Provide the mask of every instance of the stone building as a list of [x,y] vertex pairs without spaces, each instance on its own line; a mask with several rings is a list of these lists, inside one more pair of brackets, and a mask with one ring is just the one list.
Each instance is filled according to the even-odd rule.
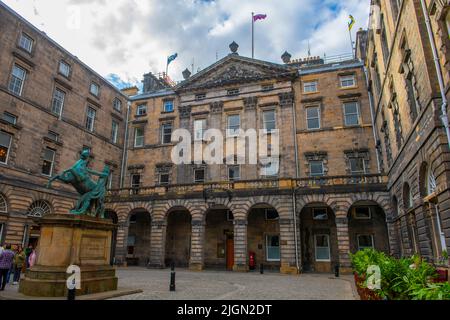
[[[450,247],[449,178],[448,160],[449,142],[443,123],[448,127],[448,117],[441,120],[443,104],[448,96],[449,81],[448,54],[449,39],[448,24],[448,1],[429,1],[415,0],[405,1],[372,1],[372,13],[368,38],[366,68],[369,81],[369,94],[374,106],[374,121],[376,129],[376,144],[381,163],[382,171],[388,175],[388,188],[392,205],[394,209],[392,218],[388,223],[392,225],[392,246],[396,255],[409,256],[417,252],[431,261],[438,261]],[[440,62],[435,65],[434,56]],[[447,105],[443,105],[445,115]],[[428,26],[428,20],[431,16],[431,22]],[[441,87],[439,79],[443,79]]]
[[51,213],[67,213],[73,207],[76,196],[72,188],[56,183],[54,189],[46,189],[45,186],[50,176],[70,167],[78,159],[83,148],[88,148],[92,150],[93,169],[101,170],[105,164],[111,166],[112,174],[110,186],[118,189],[120,175],[127,104],[127,97],[98,74],[6,6],[0,2],[0,214],[0,240],[15,244],[36,245],[39,235],[38,221],[43,215]]
[[[74,163],[83,148],[91,148],[93,168],[99,170],[106,164],[113,168],[108,197],[108,214],[117,224],[115,235],[115,263],[162,268],[171,264],[198,270],[212,268],[245,271],[262,264],[267,268],[285,273],[304,271],[330,272],[338,265],[346,272],[350,266],[349,253],[367,247],[396,253],[395,213],[386,178],[381,171],[387,172],[385,156],[377,152],[377,130],[373,130],[373,105],[366,82],[364,62],[351,56],[333,60],[314,57],[292,61],[289,53],[283,54],[281,64],[242,57],[235,42],[230,45],[230,54],[198,73],[183,72],[184,81],[174,86],[153,73],[144,74],[144,92],[129,88],[119,91],[96,73],[4,5],[0,4],[1,53],[0,58],[0,110],[3,119],[0,123],[0,209],[1,239],[15,244],[34,244],[39,236],[38,221],[41,216],[50,213],[68,213],[76,197],[71,188],[56,184],[54,189],[45,189],[45,184],[51,174],[59,173]],[[224,164],[209,164],[205,161],[191,161],[177,166],[170,159],[175,145],[172,135],[178,129],[185,129],[191,134],[194,151],[196,144],[207,146],[202,140],[208,129],[217,129],[225,137],[240,129],[261,129],[268,137],[271,154],[274,130],[279,130],[279,149],[278,170],[261,158],[253,165],[244,160],[253,156],[247,145],[243,158],[240,153],[223,159]],[[365,34],[361,32],[358,42],[363,47]]]

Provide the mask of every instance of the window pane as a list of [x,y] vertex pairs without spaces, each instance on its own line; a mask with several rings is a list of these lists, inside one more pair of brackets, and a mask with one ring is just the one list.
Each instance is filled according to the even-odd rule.
[[132,175],[132,186],[133,188],[137,188],[140,187],[140,183],[141,177],[140,175]]
[[89,107],[88,107],[87,111],[86,122],[86,129],[88,129],[90,131],[94,131],[94,124],[95,120],[96,112],[95,110]]
[[195,182],[204,182],[205,180],[205,170],[203,169],[198,169],[194,171],[195,175]]
[[266,239],[267,261],[279,261],[280,259],[280,245],[279,236],[274,236],[268,235]]
[[276,129],[276,125],[275,112],[273,111],[267,111],[263,113],[264,129],[271,131]]
[[64,104],[65,97],[65,93],[62,91],[58,89],[55,89],[52,102],[52,112],[58,115],[61,115]]
[[47,148],[47,149],[44,150],[44,158],[42,168],[42,174],[51,176],[50,175],[52,174],[53,164],[55,152],[52,150]]
[[174,108],[173,101],[165,101],[164,104],[164,112],[173,112]]
[[22,34],[20,39],[19,46],[27,51],[31,53],[33,44],[33,40],[31,38],[24,34]]
[[358,248],[360,249],[369,248],[373,248],[373,239],[371,235],[359,235],[358,238]]
[[0,132],[0,162],[3,163],[7,163],[7,159],[11,142],[11,137],[10,135],[3,132]]
[[370,208],[368,207],[356,207],[355,210],[355,218],[364,219],[370,219],[371,217]]
[[137,115],[142,116],[140,115],[145,115],[147,112],[147,106],[145,105],[139,105],[137,108]]
[[237,180],[240,178],[240,170],[239,166],[230,166],[228,170],[229,174],[229,179],[230,181]]
[[229,133],[233,134],[238,130],[240,129],[240,116],[238,115],[233,115],[228,117],[228,130],[232,132]]
[[162,127],[162,142],[163,144],[167,144],[171,143],[172,131],[172,124],[164,124]]
[[69,65],[66,63],[62,61],[61,61],[59,65],[59,72],[63,75],[67,77],[69,77],[70,73],[70,69],[71,69]]
[[99,86],[97,84],[93,83],[92,83],[90,87],[90,92],[96,96],[98,96],[99,92]]
[[161,174],[160,177],[160,184],[169,184],[169,174]]
[[316,235],[315,238],[316,256],[316,260],[330,260],[329,235]]
[[9,85],[9,90],[15,94],[17,95],[21,95],[23,87],[23,85],[26,75],[26,71],[14,64],[11,77]]
[[321,176],[324,174],[323,169],[323,162],[321,161],[311,161],[310,164],[310,172],[311,176]]
[[17,122],[17,117],[13,115],[6,112],[3,115],[3,120],[4,120],[12,124],[16,124]]
[[304,84],[304,91],[305,93],[316,92],[317,90],[317,82],[308,82]]
[[198,141],[203,140],[204,136],[204,132],[206,128],[206,120],[204,119],[200,119],[202,120],[195,120],[194,123],[194,132],[195,140]]
[[316,220],[327,220],[328,218],[327,209],[325,208],[314,208],[313,211],[313,219]]
[[344,104],[345,122],[346,125],[358,125],[359,123],[359,118],[358,105],[355,101],[350,103],[346,103]]
[[362,158],[350,158],[350,164],[351,172],[354,173],[363,173],[365,172],[364,167],[364,159]]
[[144,144],[144,128],[136,128],[135,131],[135,147],[142,147]]
[[112,121],[112,126],[111,139],[113,143],[117,143],[118,133],[118,123],[114,121]]

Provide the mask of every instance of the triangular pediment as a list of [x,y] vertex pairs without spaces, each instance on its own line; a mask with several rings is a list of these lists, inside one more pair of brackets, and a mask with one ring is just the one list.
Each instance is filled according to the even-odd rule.
[[176,89],[181,91],[203,89],[224,86],[228,86],[234,84],[256,82],[264,80],[285,77],[293,77],[296,73],[296,69],[288,66],[248,58],[235,55],[229,55],[221,60],[179,84]]

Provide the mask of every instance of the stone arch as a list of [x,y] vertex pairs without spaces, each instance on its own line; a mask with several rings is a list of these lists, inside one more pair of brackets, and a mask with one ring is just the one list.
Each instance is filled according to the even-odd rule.
[[[252,208],[258,205],[266,205],[272,207],[280,213],[286,211],[282,207],[277,197],[268,195],[269,196],[258,196],[250,197],[244,201],[237,201],[233,203],[230,207],[231,210],[236,213],[239,217],[247,219],[249,213]],[[241,217],[241,213],[245,212],[245,217]]]
[[150,261],[152,222],[152,217],[151,213],[146,207],[137,203],[135,206],[130,206],[131,209],[128,214],[126,222],[127,227],[126,240],[127,264],[134,265],[146,266]]
[[386,216],[386,218],[392,215],[393,211],[392,205],[391,204],[389,200],[389,195],[386,193],[385,195],[373,193],[357,193],[352,195],[344,208],[342,208],[345,213],[349,213],[348,212],[352,206],[356,203],[364,201],[370,201],[374,203],[375,203],[382,208]]
[[309,205],[316,203],[323,203],[327,205],[329,207],[335,212],[339,211],[339,207],[337,201],[331,198],[330,195],[326,194],[313,194],[309,195],[305,195],[300,197],[297,197],[297,211],[299,215],[302,212],[303,208]]
[[29,216],[33,218],[41,218],[46,215],[53,213],[53,208],[50,202],[46,200],[42,199],[38,199],[40,200],[33,201],[31,205],[28,208],[27,212],[27,216]]
[[8,211],[8,201],[6,196],[1,193],[0,194],[0,213],[7,213]]

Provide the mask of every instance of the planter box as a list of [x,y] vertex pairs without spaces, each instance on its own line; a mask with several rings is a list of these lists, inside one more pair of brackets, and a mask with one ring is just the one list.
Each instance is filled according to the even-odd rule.
[[448,278],[449,272],[449,268],[447,267],[437,267],[436,270],[438,274],[438,278],[433,281],[433,282],[440,283],[448,282],[449,280],[449,276]]
[[356,283],[357,291],[362,301],[363,300],[382,300],[380,296],[373,291],[369,289],[364,287],[364,284],[366,280],[365,275],[361,276],[361,277],[356,273],[354,273],[355,283]]

